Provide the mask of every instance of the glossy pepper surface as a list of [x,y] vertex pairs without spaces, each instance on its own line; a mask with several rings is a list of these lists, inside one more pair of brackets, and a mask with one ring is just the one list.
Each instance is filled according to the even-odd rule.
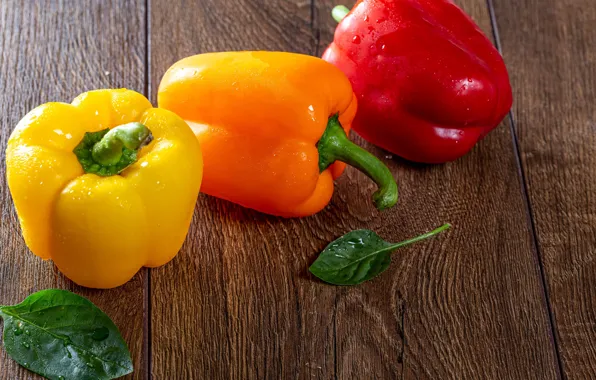
[[52,259],[62,272],[79,285],[95,288],[112,288],[128,282],[142,266],[155,267],[163,265],[176,255],[186,236],[200,187],[202,170],[200,147],[186,123],[170,111],[153,108],[144,96],[129,90],[98,90],[82,94],[71,103],[48,103],[35,108],[20,121],[9,140],[6,153],[8,183],[16,208],[26,243],[32,252],[44,259]]
[[[476,143],[499,124],[511,107],[512,95],[508,74],[501,55],[473,21],[460,9],[449,0],[360,0],[337,27],[334,40],[322,57],[339,67],[350,79],[359,102],[359,109],[353,124],[353,129],[370,142],[409,160],[426,163],[441,163],[457,159],[471,150]],[[341,7],[334,9],[336,20],[344,17]]]
[[172,66],[163,77],[158,92],[158,106],[170,110],[184,118],[194,131],[201,145],[204,159],[204,175],[202,192],[225,199],[262,212],[286,217],[305,216],[318,212],[328,204],[333,192],[333,180],[343,172],[345,166],[337,160],[356,166],[376,181],[380,188],[373,197],[378,209],[392,207],[397,200],[397,187],[391,174],[381,162],[367,152],[350,142],[347,137],[356,109],[356,102],[349,81],[339,69],[321,59],[297,54],[270,52],[234,52],[197,55],[183,59]]

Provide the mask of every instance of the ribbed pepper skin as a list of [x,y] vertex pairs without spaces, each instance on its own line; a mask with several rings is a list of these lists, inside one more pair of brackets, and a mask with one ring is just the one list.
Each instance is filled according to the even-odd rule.
[[333,191],[333,179],[340,175],[346,165],[337,163],[319,173],[317,143],[325,131],[330,116],[338,113],[344,130],[348,133],[356,110],[356,103],[350,83],[343,73],[334,66],[318,58],[298,54],[271,52],[235,52],[205,54],[185,58],[172,66],[163,77],[158,91],[158,106],[179,114],[191,126],[201,145],[204,159],[204,177],[201,191],[265,213],[288,217],[311,215],[323,209],[330,201]]
[[359,102],[359,109],[353,124],[353,129],[370,142],[409,160],[426,163],[441,163],[457,159],[471,150],[477,142],[497,126],[511,109],[512,93],[508,73],[502,58],[491,42],[471,19],[450,0],[360,0],[337,27],[334,40],[322,57],[340,68],[350,79]]
[[[48,103],[35,108],[21,120],[9,139],[6,155],[8,184],[16,207],[25,240],[32,252],[44,259],[52,259],[62,272],[79,285],[94,288],[112,288],[128,282],[142,266],[155,267],[165,264],[176,255],[186,237],[201,183],[202,167],[200,147],[186,123],[170,111],[153,108],[144,96],[129,90],[98,90],[82,94],[71,103]],[[95,132],[130,122],[141,122],[151,130],[154,140],[138,152],[138,161],[118,175],[103,177],[92,174],[85,174],[73,150],[83,138],[86,132]]]

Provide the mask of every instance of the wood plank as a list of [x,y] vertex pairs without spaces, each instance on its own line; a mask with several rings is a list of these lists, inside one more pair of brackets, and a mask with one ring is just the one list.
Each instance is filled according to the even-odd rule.
[[[400,300],[391,302],[392,315],[382,320],[385,326],[401,325],[403,353],[402,374],[407,378],[509,378],[555,378],[557,373],[555,357],[539,272],[533,253],[530,228],[527,220],[508,122],[506,121],[480,144],[472,153],[456,162],[441,166],[417,166],[393,159],[392,168],[402,188],[399,209],[383,218],[380,231],[392,241],[449,220],[455,227],[446,240],[438,239],[395,255],[391,278],[384,279],[385,284],[374,289],[349,290],[338,306],[338,323],[343,319],[343,327],[338,329],[338,362],[355,363],[366,368],[345,367],[339,374],[341,378],[363,378],[367,370],[384,364],[387,370],[378,374],[379,379],[398,374],[398,370],[389,367],[385,351],[377,352],[376,341],[381,334],[372,335],[367,331],[353,331],[361,322],[363,312],[369,311],[379,291],[385,293],[379,300]],[[458,0],[458,4],[476,21],[487,35],[492,37],[490,18],[485,0]],[[335,24],[327,14],[337,2],[322,0],[325,6],[320,8],[322,51],[331,40]],[[343,303],[354,308],[349,312],[340,312]],[[367,349],[361,348],[363,340],[369,344]]]
[[590,378],[596,373],[596,295],[593,290],[596,286],[596,146],[596,49],[596,3],[592,0],[564,0],[553,2],[534,0],[520,2],[512,0],[493,0],[504,55],[512,67],[511,74],[516,102],[514,110],[516,128],[529,197],[535,222],[536,235],[547,282],[563,374],[569,378]]
[[[237,379],[309,377],[333,372],[332,309],[316,307],[316,302],[333,303],[336,289],[316,286],[306,276],[305,270],[314,252],[326,242],[329,234],[323,220],[284,220],[266,216],[201,194],[187,242],[179,256],[170,265],[151,272],[152,306],[152,373],[155,378],[232,378]],[[294,50],[312,54],[315,45],[311,30],[311,10],[310,3],[281,0],[269,1],[231,1],[213,0],[187,2],[173,9],[168,2],[151,0],[151,88],[154,99],[161,76],[171,64],[186,56],[202,52],[232,50]]]
[[[201,194],[188,240],[178,257],[167,266],[151,272],[152,375],[156,378],[296,378],[343,379],[393,378],[555,378],[557,370],[538,267],[535,260],[509,128],[505,124],[487,138],[473,153],[457,162],[442,166],[416,166],[392,157],[355,137],[357,141],[384,160],[399,180],[402,196],[397,208],[382,214],[375,211],[368,198],[374,186],[362,175],[350,169],[339,181],[330,207],[311,218],[286,220],[263,215]],[[209,0],[183,3],[179,8],[164,0],[151,0],[151,90],[154,98],[161,74],[173,63],[184,56],[209,51],[257,49],[296,51],[318,55],[329,41],[333,30],[330,0],[312,2],[279,0]],[[306,270],[327,242],[354,228],[372,228],[388,239],[398,241],[447,221],[456,227],[445,236],[396,253],[391,269],[378,279],[354,288],[337,288],[315,281]],[[489,17],[483,0],[460,1],[490,33]]]
[[[143,315],[145,276],[141,273],[125,286],[109,291],[99,291],[80,288],[60,274],[51,262],[45,262],[28,252],[21,235],[19,225],[5,179],[5,149],[10,133],[20,118],[37,105],[50,101],[70,101],[80,93],[92,89],[110,87],[127,87],[144,92],[145,22],[144,1],[115,0],[86,2],[77,6],[68,1],[30,1],[4,0],[0,3],[0,100],[0,162],[0,273],[0,304],[10,304],[19,302],[32,292],[49,288],[65,288],[89,298],[107,313],[120,329],[132,352],[136,372],[128,378],[144,379],[143,338],[144,320]],[[28,379],[37,377],[21,368],[0,349],[0,379]]]

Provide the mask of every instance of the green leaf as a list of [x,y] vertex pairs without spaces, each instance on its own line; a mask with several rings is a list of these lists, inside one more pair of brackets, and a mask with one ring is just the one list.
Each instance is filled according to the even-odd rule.
[[389,267],[391,260],[391,253],[401,247],[430,238],[449,228],[451,224],[446,224],[434,230],[414,238],[398,243],[389,243],[380,238],[375,232],[368,230],[357,230],[348,233],[328,245],[309,269],[311,273],[325,282],[336,285],[356,285],[371,279],[383,272]]
[[118,329],[108,316],[87,299],[65,290],[49,289],[32,294],[21,303],[14,306],[0,306],[0,315],[4,320],[4,329],[3,338],[6,351],[14,360],[24,367],[49,379],[63,380],[72,379],[113,379],[131,373],[133,369],[130,353]]

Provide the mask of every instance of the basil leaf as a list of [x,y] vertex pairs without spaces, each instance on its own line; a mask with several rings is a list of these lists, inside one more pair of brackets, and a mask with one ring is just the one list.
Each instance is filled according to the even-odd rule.
[[133,369],[130,353],[118,329],[108,316],[87,299],[65,290],[49,289],[32,294],[21,303],[14,306],[0,306],[0,317],[5,320],[3,338],[6,351],[14,360],[24,367],[47,378],[59,380],[74,379],[113,379],[131,373]]
[[411,239],[398,243],[389,243],[380,238],[375,232],[368,230],[358,230],[350,232],[329,244],[323,251],[309,269],[311,273],[325,282],[336,285],[356,285],[371,279],[383,272],[389,267],[391,260],[391,253],[397,249],[416,242],[424,240],[450,228],[450,224],[446,224],[434,230]]

